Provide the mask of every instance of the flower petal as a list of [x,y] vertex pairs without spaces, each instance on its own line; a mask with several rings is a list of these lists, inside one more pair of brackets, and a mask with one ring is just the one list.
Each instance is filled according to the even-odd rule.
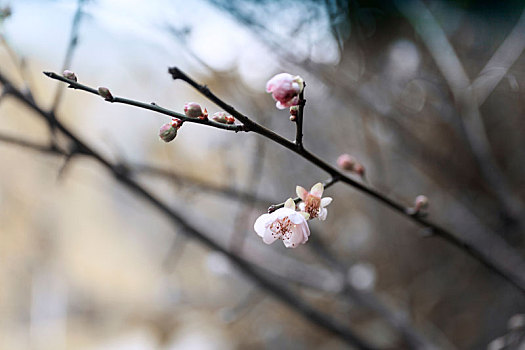
[[279,109],[285,109],[288,108],[280,103],[282,102],[277,101],[276,103],[276,107]]
[[263,242],[267,244],[271,244],[272,243],[279,238],[282,235],[274,233],[268,229],[264,232],[263,238]]
[[320,197],[319,198],[322,196],[324,189],[324,188],[323,184],[319,182],[313,186],[312,187],[310,191],[310,194],[316,197]]
[[305,244],[308,240],[309,235],[310,237],[310,231],[308,226],[306,224],[303,228],[302,232],[303,234],[303,242],[301,243]]
[[306,219],[304,220],[308,220],[310,218],[310,214],[304,211],[300,211],[299,214],[303,216]]
[[303,200],[303,201],[306,200],[307,194],[308,196],[308,191],[304,188],[300,186],[296,186],[296,190],[297,196]]
[[254,224],[254,229],[258,235],[258,236],[263,237],[268,223],[271,219],[271,214],[262,214],[262,215],[258,217]]
[[321,199],[321,207],[325,207],[329,205],[332,201],[332,198],[330,197],[325,197]]
[[317,216],[319,220],[324,221],[326,219],[327,215],[327,209],[322,207],[321,207],[319,211],[319,212],[318,216]]
[[293,214],[289,215],[289,218],[292,223],[297,224],[303,224],[306,222],[304,217],[301,213],[300,215],[301,212],[294,212]]
[[290,199],[287,199],[284,205],[285,208],[291,209],[295,211],[295,207],[296,207],[294,200],[292,198],[288,198]]
[[304,231],[303,226],[305,225],[295,225],[292,229],[292,231],[289,238],[282,241],[287,248],[294,248],[298,246],[299,244],[304,242]]

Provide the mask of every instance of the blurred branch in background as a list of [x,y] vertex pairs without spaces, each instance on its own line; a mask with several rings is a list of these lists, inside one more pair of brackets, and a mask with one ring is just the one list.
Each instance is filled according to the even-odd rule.
[[[493,154],[479,109],[479,107],[504,76],[506,71],[521,54],[525,46],[525,11],[521,16],[514,29],[490,60],[472,85],[460,61],[442,29],[432,15],[423,2],[414,0],[406,1],[395,1],[401,11],[414,26],[422,38],[443,75],[448,83],[457,105],[466,139],[469,144],[484,177],[494,190],[499,199],[504,210],[519,226],[521,232],[525,233],[525,206],[519,196],[514,192],[500,168]],[[505,63],[506,67],[497,66],[498,74],[493,74],[489,79],[486,75],[496,64]],[[482,80],[486,88],[480,86]],[[506,57],[506,61],[502,62],[502,57]]]

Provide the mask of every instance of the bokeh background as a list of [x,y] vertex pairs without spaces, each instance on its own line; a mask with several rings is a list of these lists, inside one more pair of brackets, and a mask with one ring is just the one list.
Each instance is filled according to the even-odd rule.
[[[522,1],[490,2],[464,1],[166,1],[44,1],[15,0],[0,2],[13,13],[1,20],[0,71],[45,109],[55,108],[58,118],[107,158],[132,170],[141,184],[215,240],[239,253],[264,272],[380,349],[524,349],[525,295],[475,260],[354,189],[338,183],[325,191],[333,199],[326,222],[311,222],[312,240],[298,249],[286,249],[278,242],[266,247],[251,229],[254,221],[270,205],[295,195],[296,184],[308,188],[328,175],[296,155],[251,132],[236,134],[195,124],[185,124],[174,141],[168,144],[158,141],[158,128],[170,118],[128,106],[107,103],[94,95],[68,89],[40,72],[72,69],[83,84],[109,87],[115,95],[151,102],[181,112],[185,102],[197,101],[212,114],[220,109],[183,83],[172,81],[166,68],[177,66],[256,121],[292,139],[296,128],[264,90],[267,79],[283,71],[301,75],[306,80],[305,147],[333,165],[340,153],[350,153],[365,166],[368,184],[408,206],[419,193],[430,198],[429,217],[487,253],[520,274],[524,268],[525,134],[524,110],[525,60],[525,18]],[[243,276],[224,255],[210,250],[191,238],[144,200],[130,192],[96,162],[80,155],[68,158],[17,144],[12,138],[48,146],[52,136],[46,122],[12,96],[1,96],[0,108],[0,349],[337,349],[349,346],[300,315]],[[475,109],[456,91],[475,86]]]

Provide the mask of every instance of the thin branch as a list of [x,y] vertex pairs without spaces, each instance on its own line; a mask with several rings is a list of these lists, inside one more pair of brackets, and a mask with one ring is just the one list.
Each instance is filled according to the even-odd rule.
[[[141,174],[153,176],[157,176],[203,190],[203,191],[239,201],[250,203],[257,203],[263,205],[271,202],[271,199],[262,197],[253,193],[240,190],[230,187],[225,187],[202,181],[198,179],[161,168],[146,164],[134,164],[130,166],[123,164],[132,174]],[[42,144],[31,141],[24,140],[14,136],[0,134],[0,141],[43,153],[60,156],[69,156],[69,153],[53,145]]]
[[296,118],[296,139],[295,143],[299,149],[303,149],[303,122],[304,108],[306,101],[304,98],[304,90],[306,86],[306,83],[303,83],[303,89],[299,95],[299,107],[298,112]]
[[[414,222],[423,226],[435,235],[454,245],[470,255],[494,272],[507,280],[523,292],[525,292],[525,272],[521,272],[510,269],[502,262],[495,260],[472,243],[464,241],[460,236],[453,233],[423,217],[410,214],[409,207],[399,203],[376,190],[350,178],[314,154],[303,148],[298,148],[296,144],[252,120],[212,93],[208,87],[197,83],[178,68],[173,67],[168,70],[174,79],[181,79],[240,121],[244,125],[229,125],[211,122],[207,120],[191,119],[174,112],[155,105],[149,105],[141,102],[115,97],[106,101],[113,102],[118,102],[152,110],[156,112],[176,117],[185,117],[180,119],[187,121],[199,123],[235,131],[251,131],[261,135],[273,141],[298,154],[332,176],[335,182],[341,181],[355,188],[379,201]],[[67,79],[54,73],[46,72],[46,76],[68,83],[74,88],[90,92],[99,95],[98,91],[94,89]]]
[[411,215],[409,208],[399,203],[376,190],[358,182],[350,178],[315,155],[304,148],[299,149],[295,143],[286,139],[274,132],[255,122],[248,117],[244,115],[212,93],[206,86],[199,84],[177,68],[173,67],[168,70],[174,79],[180,79],[186,82],[202,94],[239,120],[244,124],[246,131],[251,131],[259,134],[281,145],[298,154],[307,160],[325,171],[338,181],[343,182],[357,189],[379,201],[414,222],[423,226],[437,236],[454,245],[464,251],[494,272],[504,278],[523,292],[525,292],[525,272],[521,272],[508,269],[504,263],[495,260],[488,254],[482,251],[476,246],[471,243],[465,241],[459,236],[432,222],[424,217]]
[[471,86],[478,105],[480,107],[507,73],[509,69],[521,55],[525,48],[525,9],[521,15],[518,21],[511,32],[499,47],[487,63],[478,76],[473,82]]
[[[175,118],[181,119],[184,122],[196,123],[214,127],[217,128],[237,132],[244,131],[243,125],[231,125],[215,122],[207,119],[189,118],[183,114],[161,107],[154,102],[149,104],[129,99],[118,97],[113,97],[109,99],[104,100],[111,103],[120,103],[130,105],[141,108],[146,109]],[[87,86],[66,78],[58,74],[51,72],[44,72],[44,74],[53,79],[68,83],[70,88],[81,90],[100,96],[100,95],[97,89]]]
[[131,170],[136,173],[141,173],[148,175],[158,176],[191,186],[208,192],[244,202],[253,203],[266,204],[271,202],[270,199],[259,196],[254,193],[245,191],[231,187],[220,186],[204,181],[168,170],[145,164],[131,164]]
[[22,79],[24,86],[24,92],[28,94],[32,98],[33,98],[31,90],[31,83],[30,76],[27,71],[27,67],[24,59],[19,59],[19,58],[13,49],[9,44],[4,34],[0,33],[0,42],[6,50],[11,60],[16,67]]
[[[73,19],[70,33],[70,37],[64,60],[62,67],[62,71],[70,68],[73,55],[78,43],[80,22],[82,18],[83,12],[82,10],[85,0],[78,0],[77,8]],[[60,104],[63,95],[64,89],[63,85],[59,84],[57,87],[53,103],[51,109],[54,113]]]
[[[334,184],[338,181],[338,179],[333,177],[329,179],[322,182],[324,189],[331,187]],[[280,208],[284,207],[284,202],[281,203],[272,205],[268,208],[268,213],[271,213],[275,211]],[[302,198],[298,197],[293,198],[293,199],[296,204],[300,202]]]
[[44,145],[30,141],[25,140],[12,136],[0,134],[0,141],[11,144],[34,150],[43,153],[55,155],[60,155],[67,156],[67,153],[54,146]]
[[[512,189],[494,157],[484,124],[479,109],[479,103],[476,99],[475,92],[465,71],[459,59],[441,27],[430,11],[422,1],[414,0],[408,1],[396,0],[397,7],[419,33],[448,84],[460,111],[460,118],[467,141],[485,179],[493,188],[505,211],[515,222],[519,223],[521,229],[525,229],[525,205],[520,198]],[[518,31],[522,29],[525,24],[519,24]],[[489,90],[484,90],[484,95]]]
[[[117,180],[131,191],[151,204],[189,235],[208,247],[224,254],[237,266],[240,271],[275,297],[302,315],[308,320],[338,336],[349,344],[361,349],[375,349],[362,340],[350,330],[323,313],[313,308],[304,300],[281,283],[277,283],[254,267],[246,260],[232,253],[188,222],[183,215],[167,206],[129,176],[118,164],[114,164],[98,153],[55,118],[56,122],[56,129],[69,139],[84,154],[88,155],[97,161],[110,172],[114,175]],[[48,120],[53,113],[43,110],[25,95],[12,86],[9,93],[29,107],[42,118]],[[0,72],[0,83],[7,85],[13,85],[3,76]]]

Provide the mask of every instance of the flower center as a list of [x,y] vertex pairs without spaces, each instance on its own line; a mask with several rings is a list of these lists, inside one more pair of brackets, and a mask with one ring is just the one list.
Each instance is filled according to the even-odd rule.
[[287,238],[291,235],[292,231],[292,227],[293,223],[290,221],[289,217],[285,217],[281,219],[277,219],[273,222],[271,224],[269,228],[272,233],[272,236],[278,236],[279,239]]
[[320,205],[321,199],[318,197],[309,194],[306,199],[305,204],[305,210],[303,210],[309,214],[310,214],[310,218],[315,218],[318,216],[320,209]]

